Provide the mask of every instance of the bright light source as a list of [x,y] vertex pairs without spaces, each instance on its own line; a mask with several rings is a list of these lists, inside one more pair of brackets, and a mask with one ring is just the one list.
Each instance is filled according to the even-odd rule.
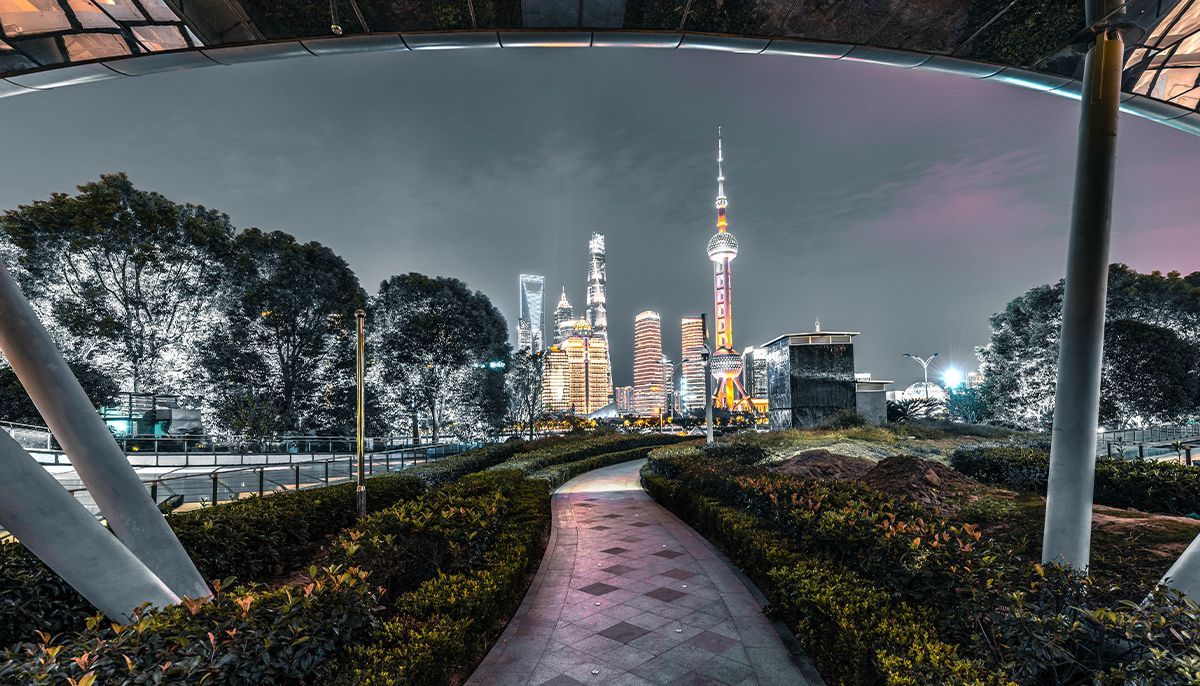
[[962,385],[964,378],[963,373],[959,370],[955,368],[949,368],[944,372],[943,377],[944,384],[946,387],[951,389],[956,388]]

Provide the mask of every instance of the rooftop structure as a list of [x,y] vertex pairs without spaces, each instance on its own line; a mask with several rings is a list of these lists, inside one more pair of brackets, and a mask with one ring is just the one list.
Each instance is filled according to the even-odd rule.
[[0,0],[0,97],[89,82],[195,67],[372,51],[410,51],[453,48],[590,47],[640,47],[705,50],[839,59],[950,73],[1079,98],[1083,85],[1084,56],[1093,38],[1088,22],[1127,25],[1121,86],[1126,95],[1121,109],[1194,133],[1200,133],[1200,74],[1194,67],[1195,44],[1200,33],[1200,0],[1166,0],[1150,3],[1111,2],[1109,14],[1085,19],[1082,3],[1002,3],[962,0],[949,12],[945,3],[914,1],[895,11],[873,3],[826,3],[819,10],[804,3],[794,8],[773,3],[720,12],[685,11],[685,5],[659,0],[639,1],[636,13],[606,0],[582,0],[577,5],[545,0],[441,10],[430,4],[406,6],[401,12],[388,0],[356,0],[350,13],[338,4],[331,13],[307,0],[114,0],[98,3]]

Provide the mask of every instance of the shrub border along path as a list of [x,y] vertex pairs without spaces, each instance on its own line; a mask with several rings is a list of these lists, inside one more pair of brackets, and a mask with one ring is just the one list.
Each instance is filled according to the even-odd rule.
[[590,471],[564,484],[553,497],[553,528],[546,554],[528,594],[507,629],[468,682],[468,686],[592,683],[631,685],[688,684],[784,684],[800,686],[823,683],[813,670],[803,673],[762,611],[761,601],[711,545],[647,495],[639,486],[639,471],[645,460],[634,460]]

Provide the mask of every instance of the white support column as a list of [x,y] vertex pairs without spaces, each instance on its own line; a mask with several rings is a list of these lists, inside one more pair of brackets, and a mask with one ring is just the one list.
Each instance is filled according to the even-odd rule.
[[90,602],[115,621],[129,621],[132,610],[146,602],[161,607],[180,602],[179,598],[55,480],[53,476],[6,433],[0,431],[0,468],[5,476],[0,481],[0,524]]
[[[1099,397],[1108,270],[1109,239],[1124,39],[1116,28],[1100,28],[1086,58],[1075,185],[1062,318],[1042,561],[1061,564],[1086,573],[1089,561]],[[1088,0],[1088,21],[1094,24],[1105,17],[1104,0]]]
[[1200,535],[1189,546],[1160,580],[1160,584],[1180,591],[1194,600],[1200,599]]
[[178,596],[199,597],[210,595],[208,587],[141,483],[123,451],[119,447],[6,267],[0,262],[0,347],[29,396],[54,435],[120,541]]

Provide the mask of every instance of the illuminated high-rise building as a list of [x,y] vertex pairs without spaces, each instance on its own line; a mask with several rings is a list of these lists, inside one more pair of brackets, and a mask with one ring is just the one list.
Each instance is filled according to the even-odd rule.
[[702,356],[705,340],[703,319],[698,316],[692,317],[682,317],[681,330],[681,358],[680,403],[685,413],[704,409],[705,404],[704,397],[705,390],[704,367]]
[[714,407],[732,410],[754,408],[741,384],[742,360],[733,345],[731,265],[738,252],[738,240],[728,231],[726,214],[728,202],[724,192],[722,133],[718,128],[718,192],[715,204],[717,211],[717,232],[708,242],[707,253],[714,266],[715,314],[715,349],[711,357],[710,364],[716,387],[714,398]]
[[633,397],[634,399],[634,390],[632,386],[619,386],[614,388],[614,400],[618,413],[623,415],[634,412]]
[[543,387],[543,407],[550,412],[569,411],[583,415],[587,415],[609,404],[612,391],[609,380],[607,362],[609,353],[607,340],[594,335],[590,325],[584,320],[575,320],[572,324],[569,334],[548,349],[544,362]]
[[544,275],[521,274],[519,278],[519,307],[517,345],[517,351],[526,350],[535,353],[540,352],[544,347]]
[[[589,241],[589,254],[585,320],[591,325],[593,337],[604,339],[607,343],[606,282],[606,243],[604,234],[593,232]],[[611,388],[611,361],[606,358],[606,372]]]
[[571,333],[574,326],[575,318],[573,308],[567,299],[567,295],[564,287],[554,313],[555,331],[555,343],[560,342]]
[[665,408],[665,393],[663,373],[663,357],[661,341],[661,319],[657,312],[647,310],[636,315],[634,326],[634,364],[633,375],[634,397],[634,412],[642,416],[654,416],[662,413]]

